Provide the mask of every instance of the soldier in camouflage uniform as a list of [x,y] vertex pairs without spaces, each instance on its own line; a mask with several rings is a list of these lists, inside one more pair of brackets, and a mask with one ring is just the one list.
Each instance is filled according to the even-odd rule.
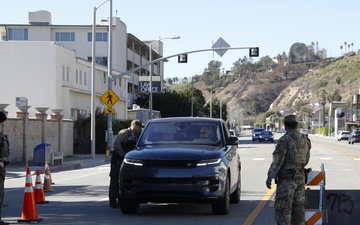
[[126,129],[120,130],[114,141],[114,150],[111,156],[111,167],[109,177],[110,175],[109,198],[110,208],[119,208],[119,182],[118,184],[119,177],[119,173],[120,167],[127,152],[131,150],[127,143],[129,136],[139,135],[141,132],[141,128],[143,127],[142,123],[138,120],[133,120],[130,127]]
[[285,117],[284,123],[287,133],[280,138],[273,153],[273,160],[267,175],[266,185],[270,190],[272,181],[273,178],[277,184],[275,202],[275,218],[277,225],[290,225],[291,223],[294,225],[305,225],[305,204],[306,200],[305,191],[305,175],[304,167],[308,164],[310,156],[311,143],[309,139],[298,131],[297,128],[298,123],[294,115],[289,115]]

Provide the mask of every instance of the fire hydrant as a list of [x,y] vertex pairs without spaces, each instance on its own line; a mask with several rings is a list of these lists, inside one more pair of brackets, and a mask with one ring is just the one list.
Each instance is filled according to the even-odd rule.
[[105,157],[108,158],[109,158],[110,151],[109,146],[106,146]]

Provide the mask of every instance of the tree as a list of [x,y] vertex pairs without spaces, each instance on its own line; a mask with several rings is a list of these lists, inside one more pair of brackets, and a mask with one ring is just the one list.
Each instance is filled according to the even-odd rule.
[[290,63],[299,63],[303,62],[310,61],[310,55],[311,55],[308,48],[307,47],[304,43],[299,43],[297,42],[292,45],[289,52],[289,59]]
[[343,45],[340,46],[341,52],[341,56],[343,53],[342,54]]
[[345,49],[345,53],[347,53],[347,48],[346,50],[347,44],[346,40],[344,43]]
[[167,78],[166,80],[167,84],[172,85],[173,83],[173,82],[172,78]]

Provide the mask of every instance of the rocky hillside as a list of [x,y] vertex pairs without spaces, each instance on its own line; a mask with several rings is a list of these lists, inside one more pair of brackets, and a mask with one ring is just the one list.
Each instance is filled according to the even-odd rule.
[[[281,65],[267,71],[250,76],[237,77],[233,82],[223,88],[219,88],[215,93],[216,97],[227,103],[227,107],[229,112],[228,118],[231,120],[234,115],[240,114],[252,119],[262,120],[263,118],[258,116],[270,110],[275,111],[279,111],[284,109],[288,111],[294,111],[296,104],[300,102],[304,104],[318,103],[320,98],[318,94],[318,90],[320,86],[327,91],[327,95],[332,95],[336,89],[341,96],[343,101],[350,101],[352,95],[359,93],[360,83],[360,53],[353,56],[326,61],[309,63]],[[202,91],[206,101],[210,101],[210,95],[206,85],[202,82],[198,82],[193,85]],[[183,87],[189,87],[188,85]]]

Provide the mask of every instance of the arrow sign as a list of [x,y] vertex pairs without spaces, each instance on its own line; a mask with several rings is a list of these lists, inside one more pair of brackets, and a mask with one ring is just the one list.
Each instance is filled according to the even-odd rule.
[[104,111],[105,114],[114,114],[115,112],[116,111],[112,108],[106,108]]

